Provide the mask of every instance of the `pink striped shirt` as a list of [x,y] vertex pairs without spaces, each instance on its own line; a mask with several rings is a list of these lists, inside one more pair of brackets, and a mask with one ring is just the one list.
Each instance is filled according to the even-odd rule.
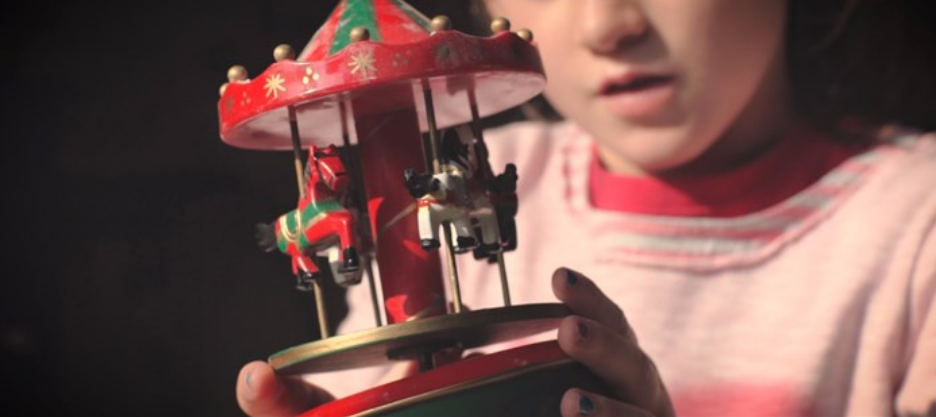
[[[919,415],[936,412],[936,230],[936,136],[893,131],[868,151],[847,152],[834,169],[802,183],[807,187],[748,214],[726,213],[692,217],[596,208],[589,189],[593,155],[591,138],[570,124],[521,123],[495,129],[486,134],[495,171],[511,161],[518,166],[520,211],[517,218],[519,248],[506,256],[514,304],[553,302],[549,280],[556,267],[573,267],[591,278],[624,309],[645,351],[655,360],[680,415],[754,416]],[[461,291],[466,304],[475,310],[502,306],[497,268],[460,256]],[[374,326],[366,284],[350,290],[351,313],[339,333]],[[357,378],[312,377],[341,397],[368,386],[346,384],[378,371],[361,369]],[[550,334],[490,347],[489,351],[556,337]]]

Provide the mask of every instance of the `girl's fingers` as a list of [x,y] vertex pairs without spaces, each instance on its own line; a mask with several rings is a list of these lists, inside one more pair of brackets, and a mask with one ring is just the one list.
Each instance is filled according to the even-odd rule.
[[313,386],[299,379],[277,376],[270,365],[261,361],[254,361],[244,366],[241,370],[237,380],[236,392],[238,403],[243,411],[249,416],[256,417],[296,416],[312,408],[332,400],[332,396],[320,388]]
[[636,342],[636,338],[622,310],[612,301],[588,278],[577,272],[567,268],[559,268],[554,273],[552,279],[552,288],[556,297],[570,308],[574,314],[591,319],[632,339]]
[[588,368],[598,377],[606,383],[613,397],[648,411],[657,416],[668,416],[673,414],[671,403],[654,365],[648,356],[641,350],[633,339],[595,320],[578,316],[572,316],[564,318],[560,325],[558,335],[558,343],[565,353]]
[[654,415],[649,411],[602,396],[592,393],[577,389],[569,389],[563,396],[560,403],[560,412],[563,417],[644,417],[642,416],[650,417]]

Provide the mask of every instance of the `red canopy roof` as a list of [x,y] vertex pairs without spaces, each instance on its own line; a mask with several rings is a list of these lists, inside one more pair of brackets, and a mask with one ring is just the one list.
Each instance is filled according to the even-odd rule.
[[[420,114],[425,114],[422,98],[422,87],[427,83],[432,91],[438,128],[443,128],[470,121],[469,95],[474,95],[481,118],[522,104],[541,92],[546,82],[538,51],[531,43],[510,32],[502,32],[489,37],[474,37],[452,29],[431,33],[430,20],[401,0],[343,0],[295,60],[283,59],[273,64],[255,78],[231,81],[224,89],[218,105],[221,138],[230,145],[253,149],[289,150],[292,145],[287,108],[296,109],[303,144],[335,144],[342,135],[342,123],[338,103],[366,97],[374,98],[366,110],[349,106],[351,117],[363,111],[374,113],[397,110],[402,105],[415,105]],[[368,40],[351,41],[351,31],[359,27],[367,28],[370,35]],[[419,127],[424,131],[428,129],[422,116]]]

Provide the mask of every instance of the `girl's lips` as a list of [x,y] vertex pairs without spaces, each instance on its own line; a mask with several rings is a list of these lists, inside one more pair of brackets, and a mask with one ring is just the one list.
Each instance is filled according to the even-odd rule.
[[600,93],[600,99],[614,115],[627,118],[644,118],[660,114],[675,95],[675,77],[666,75],[643,75],[628,77],[615,82],[609,82],[605,84]]

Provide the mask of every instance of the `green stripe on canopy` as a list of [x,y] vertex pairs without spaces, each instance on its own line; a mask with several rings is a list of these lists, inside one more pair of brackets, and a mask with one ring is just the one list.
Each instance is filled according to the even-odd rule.
[[377,42],[382,41],[382,37],[379,31],[373,2],[369,0],[347,0],[342,11],[337,27],[336,32],[329,54],[330,55],[334,54],[340,51],[350,43],[350,31],[357,27],[365,27],[370,33],[370,40]]

